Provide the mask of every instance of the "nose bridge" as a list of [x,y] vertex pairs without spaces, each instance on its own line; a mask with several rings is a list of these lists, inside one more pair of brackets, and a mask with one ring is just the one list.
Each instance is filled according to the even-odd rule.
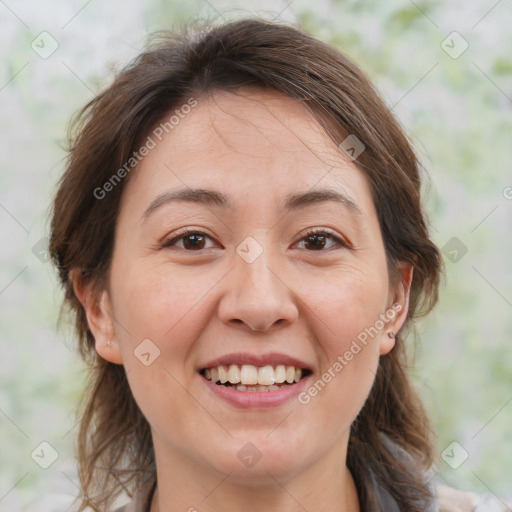
[[279,259],[270,248],[251,237],[247,237],[237,248],[234,257],[234,266],[228,286],[219,306],[219,314],[223,323],[244,323],[253,330],[265,331],[278,323],[291,323],[298,317],[298,311],[291,291],[286,283],[285,276],[280,276],[284,267],[280,264]]
[[261,293],[271,299],[281,294],[282,290],[280,288],[285,285],[278,277],[280,268],[278,258],[272,256],[270,248],[266,248],[253,260],[248,261],[241,256],[236,264],[243,280],[247,281],[248,286],[246,291],[256,296]]

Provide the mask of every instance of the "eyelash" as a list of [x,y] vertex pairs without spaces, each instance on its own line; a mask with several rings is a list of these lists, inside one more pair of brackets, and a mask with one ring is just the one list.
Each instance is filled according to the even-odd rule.
[[[341,248],[345,248],[350,249],[351,247],[347,242],[341,239],[328,230],[324,229],[309,229],[298,242],[301,242],[308,237],[316,235],[322,235],[334,241]],[[193,234],[205,236],[211,239],[213,238],[208,235],[198,230],[188,228],[186,229],[170,239],[163,242],[161,246],[163,248],[172,247],[176,242]],[[200,249],[196,251],[192,250],[182,249],[188,252],[199,252],[205,249]],[[310,252],[327,252],[327,250],[320,250],[318,251],[307,251]]]

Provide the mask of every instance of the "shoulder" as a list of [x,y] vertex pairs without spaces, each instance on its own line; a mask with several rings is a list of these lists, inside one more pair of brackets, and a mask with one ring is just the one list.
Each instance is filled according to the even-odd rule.
[[463,491],[443,485],[438,485],[435,489],[439,507],[439,512],[473,512],[474,508],[477,506],[479,499],[478,495],[472,492]]
[[[426,470],[423,476],[423,480],[431,492],[434,496],[434,500],[423,509],[433,512],[512,512],[512,503],[505,502],[491,494],[485,494],[481,495],[473,492],[460,490],[444,485],[435,483],[435,468],[431,468]],[[415,473],[418,467],[417,462],[409,453],[396,442],[391,439],[386,433],[379,432],[382,441],[395,458],[404,462],[410,469],[411,473]]]
[[510,510],[507,505],[496,498],[486,495],[482,496],[470,491],[463,491],[443,485],[437,485],[435,489],[438,502],[439,512],[505,512]]

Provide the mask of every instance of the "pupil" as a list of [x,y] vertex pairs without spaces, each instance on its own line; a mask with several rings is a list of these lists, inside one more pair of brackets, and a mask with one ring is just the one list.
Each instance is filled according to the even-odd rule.
[[[191,234],[184,238],[184,246],[188,248],[196,249],[198,248],[202,248],[201,243],[204,243],[204,237],[200,234]],[[186,241],[191,242],[189,241],[193,239],[196,241],[191,244]]]
[[[317,235],[311,235],[306,238],[310,241],[314,239],[317,241],[312,243],[313,247],[317,248],[320,248],[324,247],[325,243],[325,236],[316,234]],[[320,238],[321,239],[322,239],[320,243],[318,243]]]

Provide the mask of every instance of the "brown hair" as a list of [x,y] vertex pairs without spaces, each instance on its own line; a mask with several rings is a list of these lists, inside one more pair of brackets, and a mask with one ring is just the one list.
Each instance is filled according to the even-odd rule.
[[[298,27],[251,18],[216,26],[204,25],[178,33],[160,32],[151,45],[117,76],[112,84],[86,105],[75,120],[76,136],[72,137],[68,164],[55,198],[51,229],[50,251],[65,290],[65,301],[74,315],[80,353],[91,369],[91,383],[81,420],[78,441],[79,472],[83,491],[80,510],[89,505],[96,511],[110,505],[124,488],[129,494],[147,479],[156,479],[154,455],[149,425],[133,398],[123,367],[103,360],[96,352],[83,307],[75,296],[71,271],[79,271],[78,278],[99,290],[105,282],[111,260],[115,228],[122,192],[130,175],[114,184],[106,200],[98,200],[97,191],[126,163],[161,119],[191,98],[198,98],[219,89],[235,91],[244,86],[266,87],[301,101],[314,115],[337,145],[349,134],[355,135],[367,147],[355,162],[368,177],[379,220],[392,280],[397,275],[398,261],[413,263],[414,271],[406,329],[410,328],[417,317],[430,311],[437,300],[442,264],[440,253],[430,239],[420,199],[419,162],[406,136],[363,72],[336,48],[317,40]],[[430,495],[419,471],[432,465],[434,453],[425,411],[407,375],[403,336],[398,334],[394,350],[381,358],[373,389],[351,429],[347,462],[356,482],[363,511],[375,506],[368,484],[370,470],[404,511],[421,511]],[[382,439],[381,431],[412,455],[418,472],[397,458]]]

